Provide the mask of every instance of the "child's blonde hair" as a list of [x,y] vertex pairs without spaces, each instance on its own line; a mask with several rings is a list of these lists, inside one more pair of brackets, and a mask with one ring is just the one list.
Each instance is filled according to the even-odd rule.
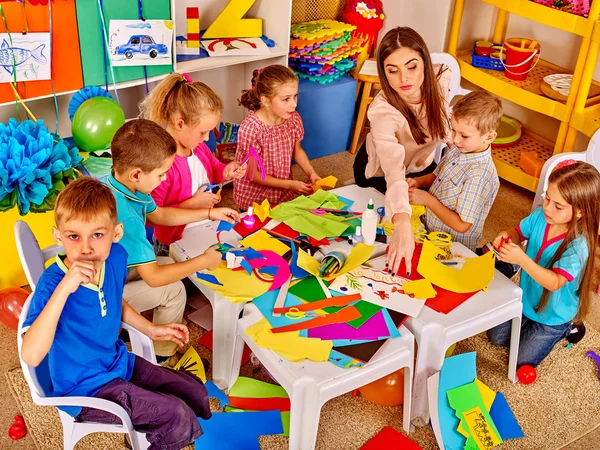
[[223,110],[223,103],[219,96],[208,86],[204,83],[199,81],[191,81],[189,75],[174,72],[161,81],[140,104],[140,117],[154,122],[162,126],[168,125],[175,115],[180,115],[186,124],[197,124],[203,116],[211,114],[221,114]]
[[276,94],[279,87],[285,84],[293,82],[298,82],[298,76],[289,68],[282,65],[271,65],[261,69],[253,70],[253,76],[251,82],[252,89],[242,91],[242,95],[238,102],[238,104],[250,110],[255,111],[261,108],[262,104],[260,98],[263,96],[269,99],[273,98]]
[[68,184],[58,195],[55,205],[55,220],[58,227],[65,222],[71,220],[78,219],[89,223],[102,216],[106,216],[116,225],[118,217],[115,198],[110,189],[104,184],[96,179],[89,177],[82,177]]
[[458,121],[464,121],[473,126],[482,134],[488,133],[497,130],[503,113],[503,109],[501,101],[496,97],[488,92],[483,90],[476,90],[466,95],[459,100],[453,108],[452,113],[453,118]]
[[146,119],[136,119],[127,122],[117,131],[111,142],[112,166],[113,174],[124,174],[130,169],[138,168],[147,173],[161,167],[167,159],[175,154],[177,150],[177,144],[171,135],[163,128],[154,122]]
[[[594,166],[583,162],[576,162],[559,168],[551,173],[548,180],[549,184],[555,184],[561,195],[573,209],[573,216],[568,226],[568,232],[547,266],[550,269],[562,256],[570,243],[581,234],[588,245],[588,258],[578,292],[580,300],[578,314],[574,320],[579,321],[584,318],[589,310],[592,301],[593,283],[595,267],[595,259],[600,221],[600,174]],[[545,288],[535,312],[541,312],[547,305],[550,292]],[[577,217],[579,212],[582,217]]]

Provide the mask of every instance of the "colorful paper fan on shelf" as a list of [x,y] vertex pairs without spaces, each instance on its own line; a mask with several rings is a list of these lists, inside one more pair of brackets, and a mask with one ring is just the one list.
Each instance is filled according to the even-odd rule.
[[101,96],[113,99],[110,93],[104,89],[96,86],[88,86],[81,89],[74,95],[69,103],[68,109],[69,115],[70,120],[72,120],[75,113],[78,108],[87,100],[91,98]]

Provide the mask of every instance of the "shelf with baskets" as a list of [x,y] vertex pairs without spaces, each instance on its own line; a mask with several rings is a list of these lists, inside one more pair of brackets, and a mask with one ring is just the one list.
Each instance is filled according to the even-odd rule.
[[[462,77],[474,84],[520,106],[556,119],[560,122],[556,142],[551,142],[524,129],[521,142],[513,147],[493,149],[493,158],[500,177],[527,189],[535,191],[538,183],[538,178],[528,174],[519,168],[519,157],[522,151],[536,151],[539,159],[544,161],[554,154],[562,152],[570,127],[577,95],[592,44],[592,35],[600,35],[595,22],[600,14],[600,1],[593,2],[587,18],[575,15],[527,0],[480,0],[497,8],[497,13],[493,34],[488,41],[495,43],[505,43],[505,32],[508,14],[514,14],[538,23],[575,34],[582,37],[581,44],[575,50],[578,55],[574,70],[568,70],[539,58],[533,65],[524,81],[517,81],[507,78],[504,71],[473,66],[473,49],[457,49],[465,0],[456,0],[453,14],[448,46],[448,52],[456,57],[460,65]],[[571,88],[567,96],[558,96],[541,87],[546,76],[557,74],[572,74]],[[583,109],[587,106],[593,108],[600,100],[600,85],[590,80],[587,88],[593,86],[592,97],[588,99],[587,95],[582,99]],[[553,98],[544,95],[549,93]]]

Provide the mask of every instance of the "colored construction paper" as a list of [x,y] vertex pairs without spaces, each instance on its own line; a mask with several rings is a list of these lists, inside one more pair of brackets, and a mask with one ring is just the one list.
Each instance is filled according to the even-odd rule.
[[417,269],[421,275],[435,285],[453,292],[462,293],[468,293],[487,288],[488,284],[493,280],[494,274],[494,252],[489,252],[481,256],[467,259],[463,266],[460,270],[443,264],[436,259],[436,256],[443,254],[441,250],[429,241],[424,241]]
[[273,278],[269,291],[279,289],[290,277],[290,268],[286,260],[281,257],[280,255],[273,251],[269,250],[262,250],[260,253],[265,257],[261,259],[254,259],[248,262],[253,269],[259,269],[266,267],[277,267],[277,270]]
[[[287,318],[284,313],[278,316],[273,316],[273,308],[279,291],[268,291],[254,300],[253,302],[267,320],[273,327],[277,327],[296,323],[311,320],[313,317],[306,317],[295,319]],[[285,302],[285,306],[295,306],[303,304],[297,297],[288,291]]]
[[246,410],[255,411],[261,411],[278,410],[282,412],[290,411],[290,400],[288,397],[282,398],[254,398],[234,397],[230,395],[229,398],[229,406]]
[[386,426],[376,435],[365,444],[361,449],[362,450],[422,450],[420,446],[404,435],[390,426]]
[[319,276],[319,262],[315,258],[311,256],[303,250],[299,248],[298,253],[298,259],[297,264],[300,268],[314,276]]
[[[421,216],[425,215],[425,207],[421,205],[411,205],[411,226],[414,234],[419,230],[425,227],[421,221]],[[392,226],[391,230],[393,231],[393,225],[389,224]]]
[[271,236],[264,230],[259,230],[250,236],[240,240],[240,244],[247,248],[251,248],[258,251],[269,250],[274,252],[281,256],[289,251],[290,247],[281,241]]
[[258,217],[260,221],[264,221],[268,218],[271,209],[270,206],[268,199],[265,198],[261,204],[253,203],[253,208],[254,214]]
[[317,181],[317,182],[313,184],[313,190],[316,191],[325,187],[328,188],[334,188],[338,180],[335,176],[330,175]]
[[288,394],[282,386],[273,384],[251,378],[240,376],[230,388],[229,393],[230,396],[246,398],[289,398]]
[[211,284],[212,285],[223,286],[223,284],[219,281],[215,275],[201,272],[197,272],[196,275],[199,279]]
[[328,340],[345,339],[375,340],[383,336],[389,336],[388,328],[382,312],[380,311],[363,324],[360,328],[356,329],[345,323],[340,323],[323,326],[316,328],[308,329],[308,337]]
[[320,240],[317,240],[312,237],[308,236],[309,243],[313,246],[318,247],[324,245],[329,245],[329,240],[328,238],[324,238]]
[[[289,437],[290,421],[290,411],[280,412],[281,419],[283,428],[283,432],[280,434],[283,436]],[[225,412],[250,412],[252,411],[232,407],[228,405],[224,409]]]
[[213,275],[220,281],[220,285],[214,284],[207,281],[202,278],[198,280],[234,303],[241,303],[251,301],[255,298],[258,297],[268,290],[271,284],[260,280],[253,274],[249,274],[242,270],[235,270],[227,269],[225,262],[222,262],[216,269],[209,272]]
[[332,280],[361,266],[364,263],[369,260],[375,249],[375,247],[361,243],[357,243],[353,248],[350,253],[347,257],[342,267],[335,274],[324,278],[328,280]]
[[240,262],[240,266],[245,270],[248,275],[252,275],[253,268],[252,267],[248,261],[244,258],[242,258],[242,260]]
[[502,393],[496,393],[495,398],[490,410],[490,415],[502,439],[504,440],[516,438],[520,438],[525,436],[506,400]]
[[[350,295],[342,295],[334,297],[326,298],[314,301],[294,308],[295,310],[300,311],[314,311],[319,309],[323,309],[334,306],[341,307],[346,306],[357,301],[361,299],[360,294],[352,294]],[[291,307],[282,307],[278,308],[274,308],[274,313],[284,313],[289,311]]]
[[340,367],[345,369],[355,367],[360,367],[364,366],[364,362],[350,357],[334,349],[330,353],[328,361]]
[[[310,276],[303,279],[289,288],[289,292],[295,295],[301,299],[310,302],[318,300],[325,298],[325,294],[323,290],[317,280],[315,276]],[[327,308],[325,311],[330,312]]]
[[273,333],[282,333],[290,331],[297,331],[326,325],[336,323],[343,323],[360,317],[360,312],[353,306],[346,306],[338,312],[324,316],[314,318],[308,321],[276,328],[272,329]]
[[404,293],[402,286],[407,280],[400,277],[395,277],[382,270],[374,269],[366,266],[362,266],[335,279],[331,284],[330,289],[342,292],[346,294],[355,293],[360,293],[364,301],[414,317],[418,315],[426,303],[422,300],[410,297]]
[[476,372],[476,352],[471,352],[445,358],[443,365],[440,372],[440,377],[438,393],[438,415],[444,446],[449,449],[463,449],[466,441],[466,438],[456,431],[459,424],[459,420],[450,406],[446,392],[455,388],[472,382],[477,377]]
[[338,201],[339,201],[345,204],[345,206],[340,209],[347,210],[354,204],[354,200],[349,199],[338,195]]
[[200,378],[205,384],[207,380],[205,372],[204,366],[200,357],[194,347],[190,346],[188,349],[173,368],[175,370],[187,371],[193,374]]
[[422,280],[409,281],[403,284],[402,288],[406,294],[414,294],[415,299],[424,300],[435,297],[437,293],[431,284],[427,279],[420,279]]
[[199,418],[199,423],[205,433],[195,441],[195,450],[260,450],[258,436],[280,434],[284,432],[279,411],[262,411],[259,412],[213,413],[211,418],[207,420]]
[[257,345],[273,350],[293,362],[308,359],[315,361],[327,361],[332,347],[331,341],[326,341],[318,339],[301,338],[298,331],[282,332],[276,334],[272,331],[271,326],[265,318],[245,329],[245,334],[254,340]]
[[282,222],[276,226],[270,231],[272,231],[283,236],[287,237],[291,239],[295,239],[299,237],[301,235],[296,231],[294,230],[286,224]]
[[250,228],[246,228],[245,224],[241,221],[236,224],[233,228],[242,238],[244,238],[260,229],[270,222],[270,219],[268,218],[264,221],[262,221],[257,218],[254,225]]
[[226,221],[221,220],[216,230],[217,231],[229,231],[232,229],[233,229],[237,222],[233,223],[230,223]]
[[496,392],[494,391],[478,379],[474,380],[478,388],[481,396],[484,403],[485,409],[489,412],[496,396]]
[[220,401],[219,408],[226,406],[229,402],[228,398],[225,393],[224,393],[214,384],[212,380],[209,380],[204,383],[208,394],[209,398],[214,398]]
[[440,313],[447,314],[470,298],[478,292],[462,293],[457,293],[446,290],[436,286],[433,286],[437,293],[436,298],[431,298],[426,300],[425,305],[430,308]]
[[502,442],[502,440],[498,433],[493,430],[494,426],[493,422],[486,411],[479,406],[476,407],[464,412],[465,422],[471,436],[467,441],[467,445],[468,447],[471,440],[474,441],[477,449],[487,450],[497,446]]

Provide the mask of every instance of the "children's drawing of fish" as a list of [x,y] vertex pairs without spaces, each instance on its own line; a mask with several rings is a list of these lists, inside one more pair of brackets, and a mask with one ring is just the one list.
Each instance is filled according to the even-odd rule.
[[15,47],[11,47],[5,38],[0,48],[0,64],[11,76],[13,73],[14,67],[19,65],[31,58],[41,64],[46,64],[47,60],[43,53],[46,44],[42,44],[32,50]]

